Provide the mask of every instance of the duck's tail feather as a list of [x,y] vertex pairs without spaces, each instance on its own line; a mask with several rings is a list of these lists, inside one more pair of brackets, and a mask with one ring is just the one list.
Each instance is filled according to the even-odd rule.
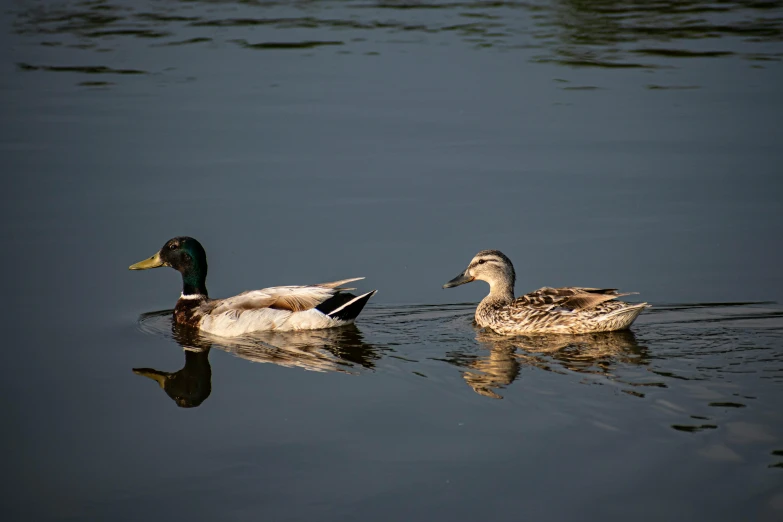
[[358,296],[347,292],[340,292],[335,294],[315,307],[319,311],[324,314],[328,315],[354,300]]
[[350,321],[355,319],[360,313],[369,299],[378,291],[374,290],[359,296],[354,296],[351,294],[339,294],[326,301],[317,307],[317,309],[331,318],[342,321]]
[[606,314],[601,322],[606,327],[606,331],[624,330],[630,327],[643,310],[651,306],[647,303],[639,303],[637,304],[630,304]]
[[351,278],[337,281],[322,283],[314,286],[344,290],[351,290],[353,289],[339,288],[339,287],[344,284],[364,279],[364,277],[358,277],[354,278]]

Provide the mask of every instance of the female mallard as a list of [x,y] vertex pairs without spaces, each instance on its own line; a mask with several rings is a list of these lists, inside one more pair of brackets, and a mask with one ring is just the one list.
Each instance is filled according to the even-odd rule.
[[150,258],[130,266],[130,270],[141,270],[166,266],[172,267],[182,274],[183,290],[174,310],[175,322],[198,328],[205,332],[226,337],[233,337],[256,331],[275,331],[308,330],[334,327],[353,323],[367,302],[377,291],[372,291],[357,297],[339,286],[362,278],[354,278],[308,286],[284,286],[244,292],[236,296],[224,299],[209,299],[205,283],[207,272],[206,252],[198,241],[189,237],[176,237],[168,241],[162,249]]
[[485,327],[503,335],[547,333],[571,334],[614,331],[628,328],[647,305],[647,303],[631,304],[614,300],[629,293],[620,294],[614,289],[581,288],[577,287],[553,288],[545,287],[514,299],[515,272],[512,263],[505,255],[496,250],[484,250],[477,254],[464,272],[445,284],[442,288],[449,288],[477,280],[487,281],[490,286],[490,294],[480,302],[475,314],[475,321],[481,327]]

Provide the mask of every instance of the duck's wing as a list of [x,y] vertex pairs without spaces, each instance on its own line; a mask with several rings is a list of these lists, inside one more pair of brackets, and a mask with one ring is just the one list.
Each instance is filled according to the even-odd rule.
[[244,292],[236,296],[220,300],[215,305],[210,312],[210,315],[217,315],[232,311],[237,311],[241,312],[253,310],[271,309],[295,312],[300,312],[312,309],[339,293],[343,289],[337,288],[340,284],[353,280],[344,280],[328,284],[336,285],[332,287],[322,285],[304,286],[287,286],[273,287],[257,290]]
[[513,305],[518,308],[529,308],[543,310],[565,309],[570,310],[583,310],[593,308],[602,303],[634,293],[618,293],[617,289],[607,289],[576,287],[555,288],[545,287],[516,298]]

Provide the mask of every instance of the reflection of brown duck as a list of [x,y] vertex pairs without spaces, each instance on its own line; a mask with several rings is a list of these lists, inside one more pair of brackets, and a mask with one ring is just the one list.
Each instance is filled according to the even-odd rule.
[[185,350],[185,364],[183,368],[175,372],[166,372],[148,368],[133,368],[134,373],[155,380],[166,393],[178,406],[186,408],[199,406],[211,393],[211,366],[208,359],[211,344],[199,336],[197,331],[172,323],[172,331],[174,338]]
[[503,397],[496,393],[491,388],[502,388],[512,383],[518,376],[520,372],[520,363],[517,358],[513,347],[491,348],[488,357],[481,357],[477,358],[469,364],[469,368],[480,371],[480,373],[466,371],[462,373],[464,379],[475,392],[488,397],[499,399]]
[[[527,363],[552,372],[551,362],[555,362],[564,369],[576,372],[610,375],[614,365],[619,363],[635,365],[646,364],[649,359],[645,348],[639,345],[633,331],[622,331],[563,336],[534,336],[517,338],[515,346],[522,351],[517,355]],[[479,334],[479,341],[483,343],[482,338],[496,346],[511,340],[496,337],[491,334]]]
[[520,336],[511,338],[486,331],[480,331],[476,340],[490,351],[488,356],[460,353],[449,354],[448,362],[480,372],[464,371],[462,376],[476,393],[493,398],[503,398],[492,388],[504,388],[517,378],[523,365],[530,365],[544,370],[562,373],[553,368],[553,362],[565,369],[576,372],[609,375],[613,365],[618,363],[631,364],[646,364],[648,359],[645,348],[639,346],[633,333],[626,331],[572,335]]

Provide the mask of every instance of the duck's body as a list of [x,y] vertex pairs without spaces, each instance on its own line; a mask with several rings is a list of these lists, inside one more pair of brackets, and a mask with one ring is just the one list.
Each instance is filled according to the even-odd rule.
[[285,331],[330,328],[353,323],[375,290],[358,296],[348,293],[341,285],[362,279],[354,278],[308,286],[284,286],[244,292],[236,296],[223,299],[209,299],[205,284],[207,270],[206,255],[201,245],[194,238],[178,237],[168,241],[161,250],[149,259],[133,265],[129,269],[136,270],[169,266],[181,272],[183,280],[183,292],[174,309],[174,319],[179,324],[187,325],[208,333],[225,337],[234,337],[258,331]]
[[629,327],[647,305],[647,303],[631,304],[615,300],[624,295],[613,289],[605,289],[574,287],[554,288],[545,287],[517,298],[514,297],[515,272],[511,261],[501,252],[494,250],[485,250],[477,254],[465,271],[443,287],[448,288],[476,280],[484,280],[490,284],[490,293],[480,302],[475,314],[476,324],[504,335],[548,333],[563,334],[576,334],[622,330]]
[[574,287],[553,288],[545,287],[508,302],[487,297],[477,307],[475,318],[477,324],[504,335],[543,333],[575,334],[621,330],[628,328],[647,304],[629,304],[615,299],[623,295],[612,289],[601,289]]
[[309,286],[283,286],[245,292],[233,297],[222,299],[209,299],[203,296],[181,296],[174,309],[176,323],[190,325],[208,333],[226,337],[234,337],[258,331],[285,331],[322,329],[352,324],[374,291],[358,296],[349,293],[338,286],[363,278],[355,278]]

